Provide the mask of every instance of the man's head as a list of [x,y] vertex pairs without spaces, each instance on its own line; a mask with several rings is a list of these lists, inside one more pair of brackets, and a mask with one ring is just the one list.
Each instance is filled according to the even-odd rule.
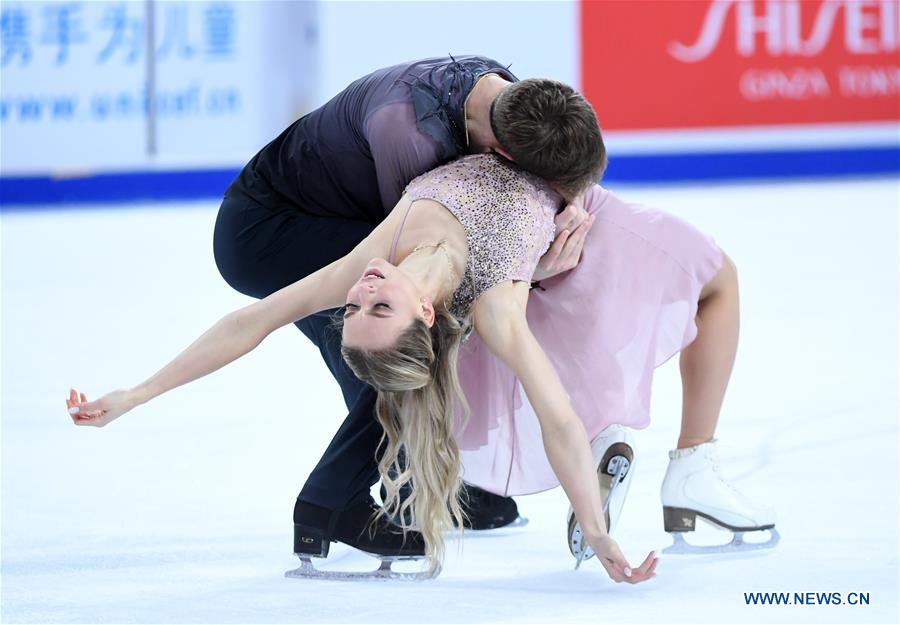
[[490,114],[491,129],[503,152],[507,154],[520,166],[554,184],[566,195],[573,196],[599,180],[607,164],[607,157],[595,111],[584,97],[568,85],[549,79],[526,79],[509,85],[500,92],[491,105]]

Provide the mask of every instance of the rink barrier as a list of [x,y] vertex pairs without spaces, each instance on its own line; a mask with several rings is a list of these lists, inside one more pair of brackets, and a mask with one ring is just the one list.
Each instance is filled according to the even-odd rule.
[[[613,154],[603,180],[605,184],[659,184],[719,182],[896,175],[900,173],[900,147],[850,148],[845,147],[838,149],[811,149],[743,152],[702,152],[655,154]],[[236,168],[110,172],[74,176],[37,175],[33,176],[0,176],[0,206],[5,210],[31,210],[50,207],[55,209],[74,204],[183,201],[221,198],[225,190],[240,171]]]

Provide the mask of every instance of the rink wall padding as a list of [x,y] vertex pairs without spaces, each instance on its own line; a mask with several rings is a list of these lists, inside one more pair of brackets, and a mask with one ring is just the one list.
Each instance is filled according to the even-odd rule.
[[[604,176],[603,183],[658,184],[753,181],[853,176],[879,176],[900,174],[900,147],[843,147],[839,149],[817,149],[738,152],[706,152],[610,155],[609,166]],[[20,209],[24,210],[82,204],[121,204],[135,202],[163,202],[221,198],[225,190],[239,172],[239,167],[230,168],[153,171],[108,172],[72,177],[48,175],[0,176],[0,206],[3,210]]]
[[153,171],[106,172],[75,177],[46,175],[22,176],[0,176],[0,205],[5,209],[12,206],[29,207],[44,207],[49,205],[122,203],[133,202],[157,202],[220,198],[239,172],[238,166],[230,168]]

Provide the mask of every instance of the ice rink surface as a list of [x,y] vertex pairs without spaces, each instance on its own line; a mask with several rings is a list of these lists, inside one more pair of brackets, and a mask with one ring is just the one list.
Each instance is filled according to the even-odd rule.
[[[104,429],[75,428],[64,409],[70,386],[94,397],[144,381],[228,311],[251,302],[222,281],[213,261],[211,240],[218,202],[6,212],[2,223],[2,622],[143,623],[541,622],[766,623],[898,622],[898,183],[896,179],[731,186],[613,188],[621,197],[671,210],[712,235],[738,265],[742,304],[742,341],[718,431],[725,474],[748,495],[776,506],[782,542],[774,552],[726,556],[664,556],[653,581],[634,587],[613,584],[594,559],[577,570],[565,544],[566,500],[561,489],[516,499],[529,526],[466,536],[461,550],[452,543],[440,578],[424,583],[348,583],[285,579],[282,573],[298,565],[291,553],[291,512],[297,492],[344,415],[340,394],[316,351],[293,326],[283,328],[238,362],[136,409]],[[678,429],[681,397],[676,358],[657,370],[651,427],[637,433],[635,476],[616,538],[633,563],[670,540],[663,531],[659,487]],[[869,605],[746,605],[744,594],[754,592],[868,593]],[[374,566],[376,562],[335,545],[329,567]],[[704,538],[723,542],[725,532]]]

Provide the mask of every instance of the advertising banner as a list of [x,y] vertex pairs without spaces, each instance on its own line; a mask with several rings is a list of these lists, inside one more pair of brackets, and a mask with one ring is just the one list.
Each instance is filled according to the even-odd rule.
[[596,108],[604,130],[674,129],[887,121],[900,121],[900,3],[896,0],[813,0],[581,1],[582,69],[582,90]]
[[223,163],[233,166],[246,160],[308,106],[301,95],[315,85],[315,3],[204,1],[193,2],[33,1],[0,4],[0,131],[2,135],[2,171],[4,175],[48,171],[68,176],[93,171],[163,167],[192,167]]

